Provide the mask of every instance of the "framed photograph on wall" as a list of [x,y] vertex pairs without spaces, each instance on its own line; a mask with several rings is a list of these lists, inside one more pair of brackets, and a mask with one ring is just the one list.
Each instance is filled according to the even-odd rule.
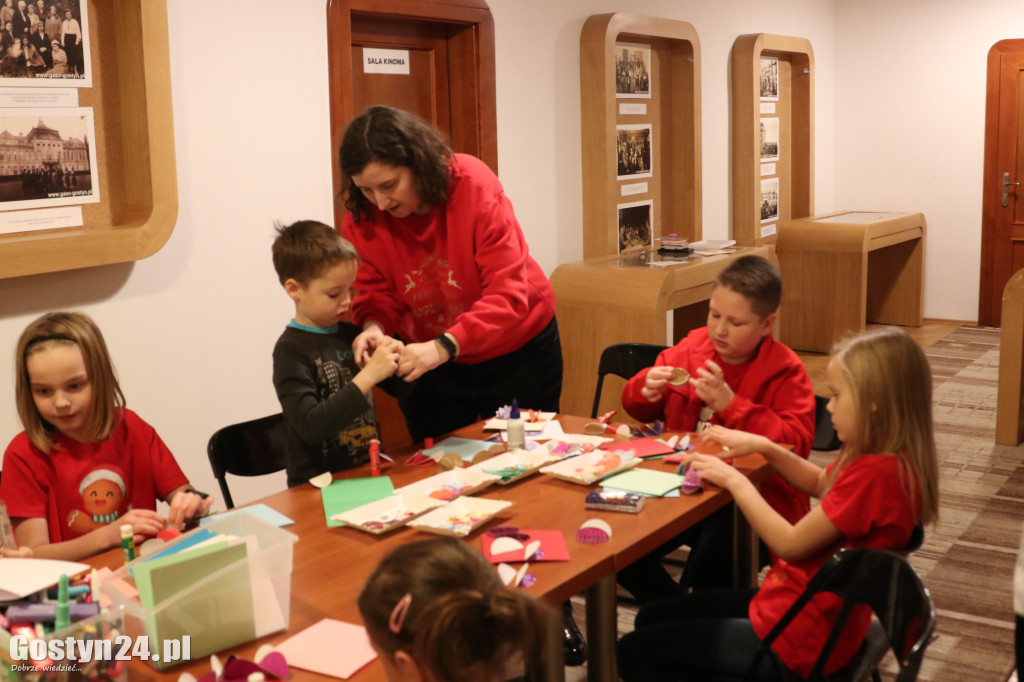
[[761,180],[761,208],[760,212],[762,224],[778,220],[779,216],[780,192],[780,181],[778,177],[766,178]]
[[772,57],[760,57],[760,99],[763,101],[778,101],[779,97],[779,62],[778,58]]
[[761,162],[768,162],[779,160],[780,136],[780,119],[776,117],[760,119],[760,158]]
[[52,87],[92,87],[91,49],[89,38],[88,6],[86,2],[42,2],[35,0],[3,0],[0,11],[0,85],[7,86]]
[[618,249],[620,253],[627,250],[653,246],[653,200],[626,203],[617,205],[618,219]]
[[0,108],[0,211],[95,203],[99,201],[93,109],[89,107],[76,108]]
[[653,168],[652,147],[652,124],[629,124],[616,126],[616,150],[617,180],[629,180],[651,177]]
[[652,87],[651,50],[649,45],[618,43],[615,46],[615,85],[617,98],[651,98]]

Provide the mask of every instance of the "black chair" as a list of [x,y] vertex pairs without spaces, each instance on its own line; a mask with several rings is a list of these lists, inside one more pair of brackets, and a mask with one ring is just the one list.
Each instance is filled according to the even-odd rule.
[[621,343],[608,346],[603,351],[599,362],[597,383],[591,417],[597,418],[604,377],[607,374],[613,374],[628,380],[641,370],[654,365],[657,356],[668,347],[643,343]]
[[815,432],[814,436],[813,449],[819,451],[832,451],[838,449],[841,443],[831,422],[831,417],[826,408],[829,401],[826,397],[815,395],[816,406],[815,413]]
[[218,482],[227,508],[233,508],[234,504],[226,480],[226,474],[249,477],[268,474],[283,470],[286,466],[286,456],[287,434],[282,413],[224,427],[213,434],[208,443],[208,455],[214,475]]
[[[891,649],[900,668],[896,682],[913,682],[917,678],[925,650],[935,629],[936,611],[929,591],[903,553],[863,548],[845,548],[833,555],[811,580],[804,592],[765,638],[750,670],[756,671],[772,643],[813,596],[821,592],[832,592],[843,599],[843,606],[808,679],[835,682],[839,680],[861,681],[870,677],[877,682],[881,681],[876,667]],[[868,605],[875,615],[864,643],[850,662],[842,669],[826,678],[823,673],[823,667],[839,638],[853,608],[859,605]]]

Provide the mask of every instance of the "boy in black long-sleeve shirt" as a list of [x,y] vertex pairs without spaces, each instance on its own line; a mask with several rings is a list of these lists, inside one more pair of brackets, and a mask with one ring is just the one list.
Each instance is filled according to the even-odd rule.
[[359,258],[353,246],[331,227],[315,221],[300,221],[287,226],[278,225],[272,251],[275,269],[287,294],[295,301],[296,315],[278,339],[273,352],[273,380],[289,432],[287,478],[289,487],[300,485],[321,474],[349,468],[367,461],[370,439],[380,438],[376,414],[370,393],[374,385],[395,374],[402,344],[391,338],[379,346],[361,370],[356,363],[351,343],[361,330],[353,324],[340,319],[349,309]]

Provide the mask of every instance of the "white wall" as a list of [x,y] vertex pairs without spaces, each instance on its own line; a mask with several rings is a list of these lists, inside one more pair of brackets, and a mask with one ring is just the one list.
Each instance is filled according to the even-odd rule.
[[[279,410],[270,380],[272,344],[293,310],[276,282],[269,258],[272,220],[332,219],[325,0],[290,0],[291,15],[303,19],[302,39],[283,42],[278,1],[174,0],[168,3],[180,211],[173,237],[157,255],[138,263],[0,281],[0,441],[6,442],[20,430],[13,404],[12,358],[16,339],[26,323],[46,310],[79,309],[93,316],[104,330],[131,406],[158,429],[196,485],[215,491],[205,454],[207,438],[220,426]],[[980,182],[981,130],[985,50],[995,39],[979,38],[971,86],[960,81],[937,107],[908,113],[923,68],[966,60],[960,40],[925,41],[925,28],[911,50],[892,46],[896,67],[854,70],[860,46],[877,29],[887,35],[888,14],[907,24],[922,20],[907,5],[930,11],[929,31],[963,29],[972,3],[777,1],[631,0],[630,4],[605,0],[489,0],[496,24],[499,171],[534,254],[546,271],[582,257],[578,37],[585,18],[592,14],[622,10],[692,22],[701,40],[703,124],[703,224],[706,237],[729,235],[728,57],[734,39],[741,33],[767,32],[808,38],[814,47],[816,68],[816,209],[821,212],[840,207],[923,209],[930,220],[929,287],[941,287],[954,255],[944,256],[937,233],[945,215],[928,198],[957,195],[941,191],[908,194],[861,168],[860,154],[890,156],[885,165],[913,177],[955,172],[959,192],[976,193]],[[935,143],[905,160],[887,137],[893,118],[903,123],[895,141],[913,141],[935,111],[953,108],[972,129],[940,158]],[[841,91],[875,73],[893,98],[899,95],[900,111],[854,116],[832,104]],[[927,314],[937,317],[974,318],[974,299],[954,307],[929,290]],[[285,486],[283,476],[231,485],[238,502]],[[976,240],[978,209],[965,210],[958,237]],[[921,62],[897,93],[903,58]],[[974,286],[977,258],[955,270]],[[951,127],[930,124],[930,140],[947,135]],[[869,108],[845,93],[842,107]]]
[[1001,39],[1024,37],[1024,17],[1019,3],[1008,0],[947,0],[940,2],[925,0],[840,0],[836,1],[835,83],[835,208],[922,211],[927,221],[925,317],[976,320],[978,309],[981,234],[984,125],[988,50]]

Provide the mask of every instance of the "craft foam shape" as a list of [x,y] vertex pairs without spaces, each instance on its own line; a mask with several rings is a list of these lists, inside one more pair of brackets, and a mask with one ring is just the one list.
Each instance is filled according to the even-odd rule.
[[583,523],[580,528],[596,528],[604,531],[610,538],[613,534],[610,525],[602,519],[596,518],[592,518]]
[[331,472],[324,472],[308,480],[314,487],[322,489],[330,485],[333,479]]
[[616,434],[624,436],[630,436],[631,434],[630,427],[626,424],[621,424],[616,430]]
[[524,549],[524,545],[518,540],[510,536],[499,536],[492,542],[490,550],[492,555],[500,555],[505,553]]
[[497,566],[499,577],[503,584],[512,588],[511,582],[515,580],[517,571],[511,566],[505,563],[502,563]]
[[690,443],[690,435],[686,434],[680,441],[678,445],[677,450],[685,450],[689,447]]
[[676,449],[676,446],[679,440],[679,435],[673,435],[667,439],[666,443],[670,448]]
[[524,553],[524,561],[527,561],[536,554],[536,552],[540,549],[541,543],[538,539],[526,545]]
[[517,587],[521,584],[526,573],[527,568],[529,567],[529,563],[524,563],[516,574],[515,577],[514,583],[511,587]]

